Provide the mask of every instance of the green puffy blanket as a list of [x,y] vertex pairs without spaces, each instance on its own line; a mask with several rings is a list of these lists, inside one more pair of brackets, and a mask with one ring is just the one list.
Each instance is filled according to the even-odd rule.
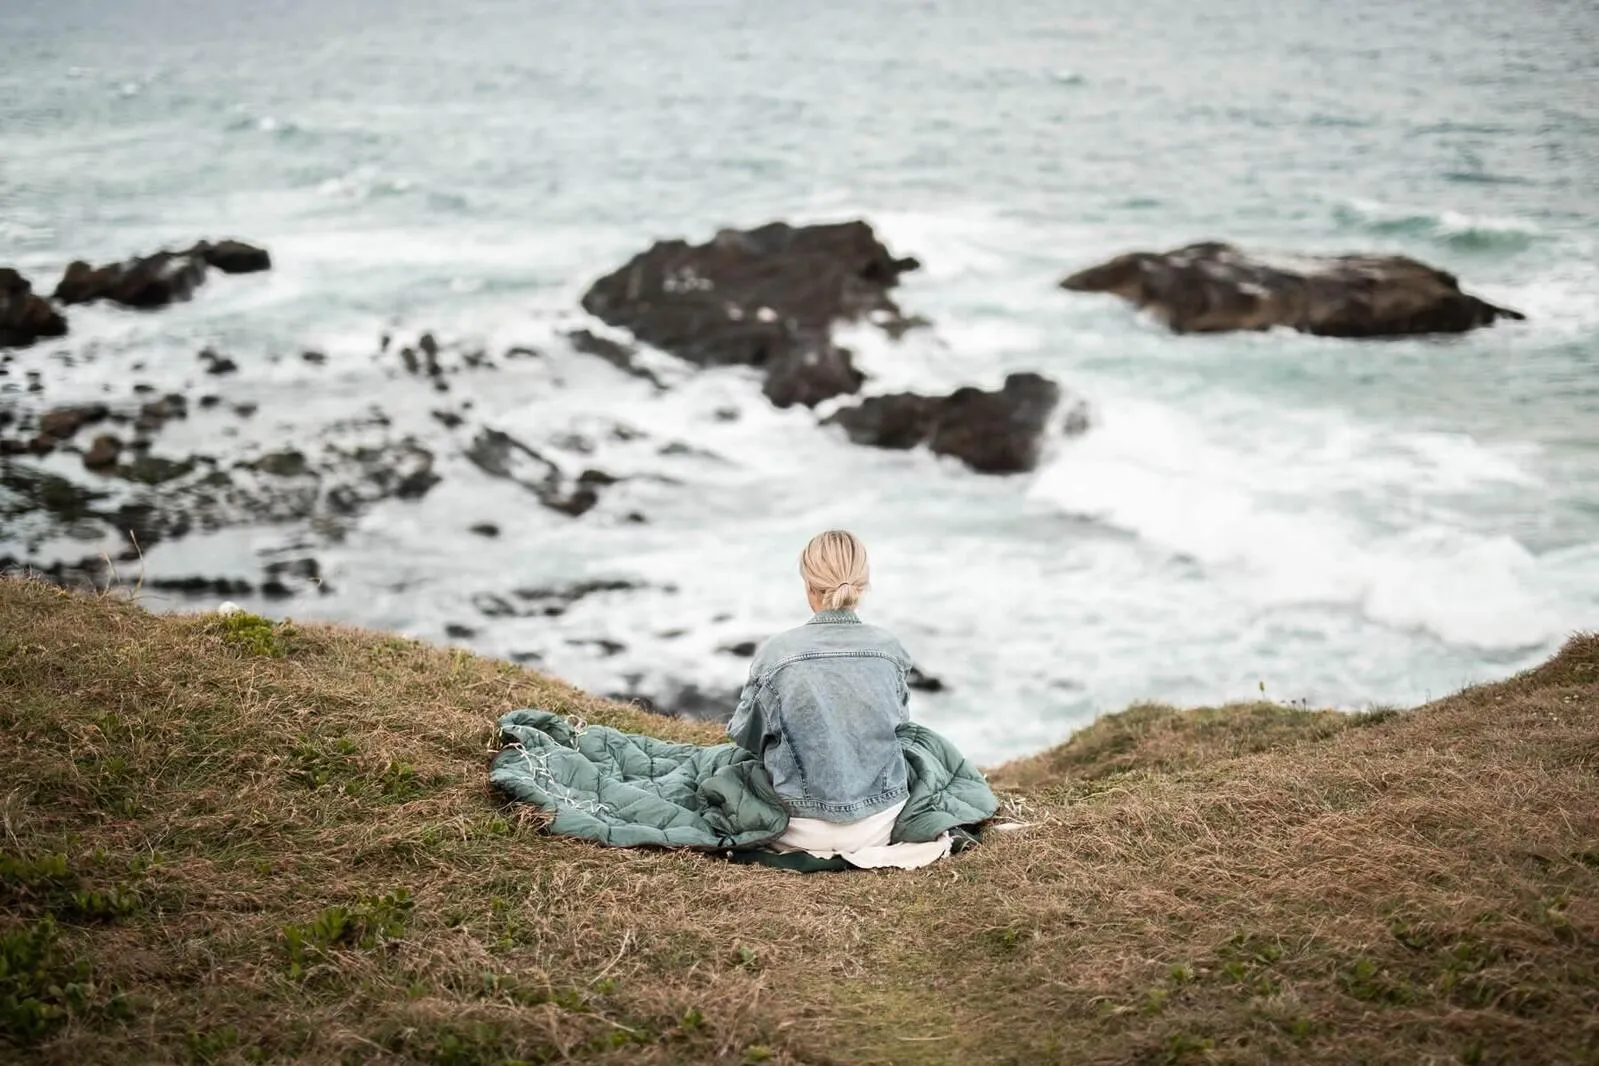
[[[601,726],[574,727],[565,717],[545,711],[518,709],[500,718],[502,750],[493,758],[490,783],[511,798],[537,806],[554,816],[549,831],[619,847],[653,846],[748,852],[780,836],[789,818],[759,758],[732,743],[708,747],[670,742]],[[929,841],[946,831],[974,827],[994,814],[998,804],[984,777],[946,740],[926,727],[908,723],[897,730],[909,767],[909,798],[896,823],[894,841]]]

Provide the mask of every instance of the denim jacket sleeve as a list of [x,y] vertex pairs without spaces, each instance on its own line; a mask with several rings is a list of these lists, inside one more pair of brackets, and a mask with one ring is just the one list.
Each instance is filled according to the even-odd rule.
[[744,686],[736,709],[727,727],[728,736],[734,743],[758,756],[762,756],[768,740],[776,736],[775,729],[767,721],[758,700],[760,678],[752,667],[750,677]]

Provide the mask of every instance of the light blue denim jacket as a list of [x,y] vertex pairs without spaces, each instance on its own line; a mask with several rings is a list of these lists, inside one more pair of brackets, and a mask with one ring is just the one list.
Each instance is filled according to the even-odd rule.
[[907,766],[894,728],[909,719],[906,673],[912,663],[896,639],[885,630],[862,623],[852,611],[822,611],[806,624],[774,636],[758,651],[727,732],[734,742],[762,758],[778,793],[792,815],[836,822],[853,822],[894,806],[907,797]]

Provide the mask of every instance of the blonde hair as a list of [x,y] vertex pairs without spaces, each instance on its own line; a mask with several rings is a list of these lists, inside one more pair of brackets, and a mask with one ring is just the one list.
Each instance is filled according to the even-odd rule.
[[800,555],[800,572],[808,591],[818,593],[825,610],[849,610],[855,606],[869,586],[869,567],[865,546],[854,534],[841,530],[829,530],[812,538]]

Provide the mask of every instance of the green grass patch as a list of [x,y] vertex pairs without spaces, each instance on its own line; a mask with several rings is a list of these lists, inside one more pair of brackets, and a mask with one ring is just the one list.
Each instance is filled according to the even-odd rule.
[[338,905],[327,908],[308,924],[288,924],[282,928],[282,940],[290,977],[295,980],[304,977],[315,963],[330,961],[332,953],[338,949],[373,950],[388,941],[403,938],[414,903],[408,890],[400,889],[380,896],[366,896],[350,906]]
[[289,654],[294,632],[292,624],[288,622],[275,623],[268,619],[248,612],[240,611],[217,616],[211,623],[211,629],[226,642],[239,647],[254,655],[270,658],[284,658]]

